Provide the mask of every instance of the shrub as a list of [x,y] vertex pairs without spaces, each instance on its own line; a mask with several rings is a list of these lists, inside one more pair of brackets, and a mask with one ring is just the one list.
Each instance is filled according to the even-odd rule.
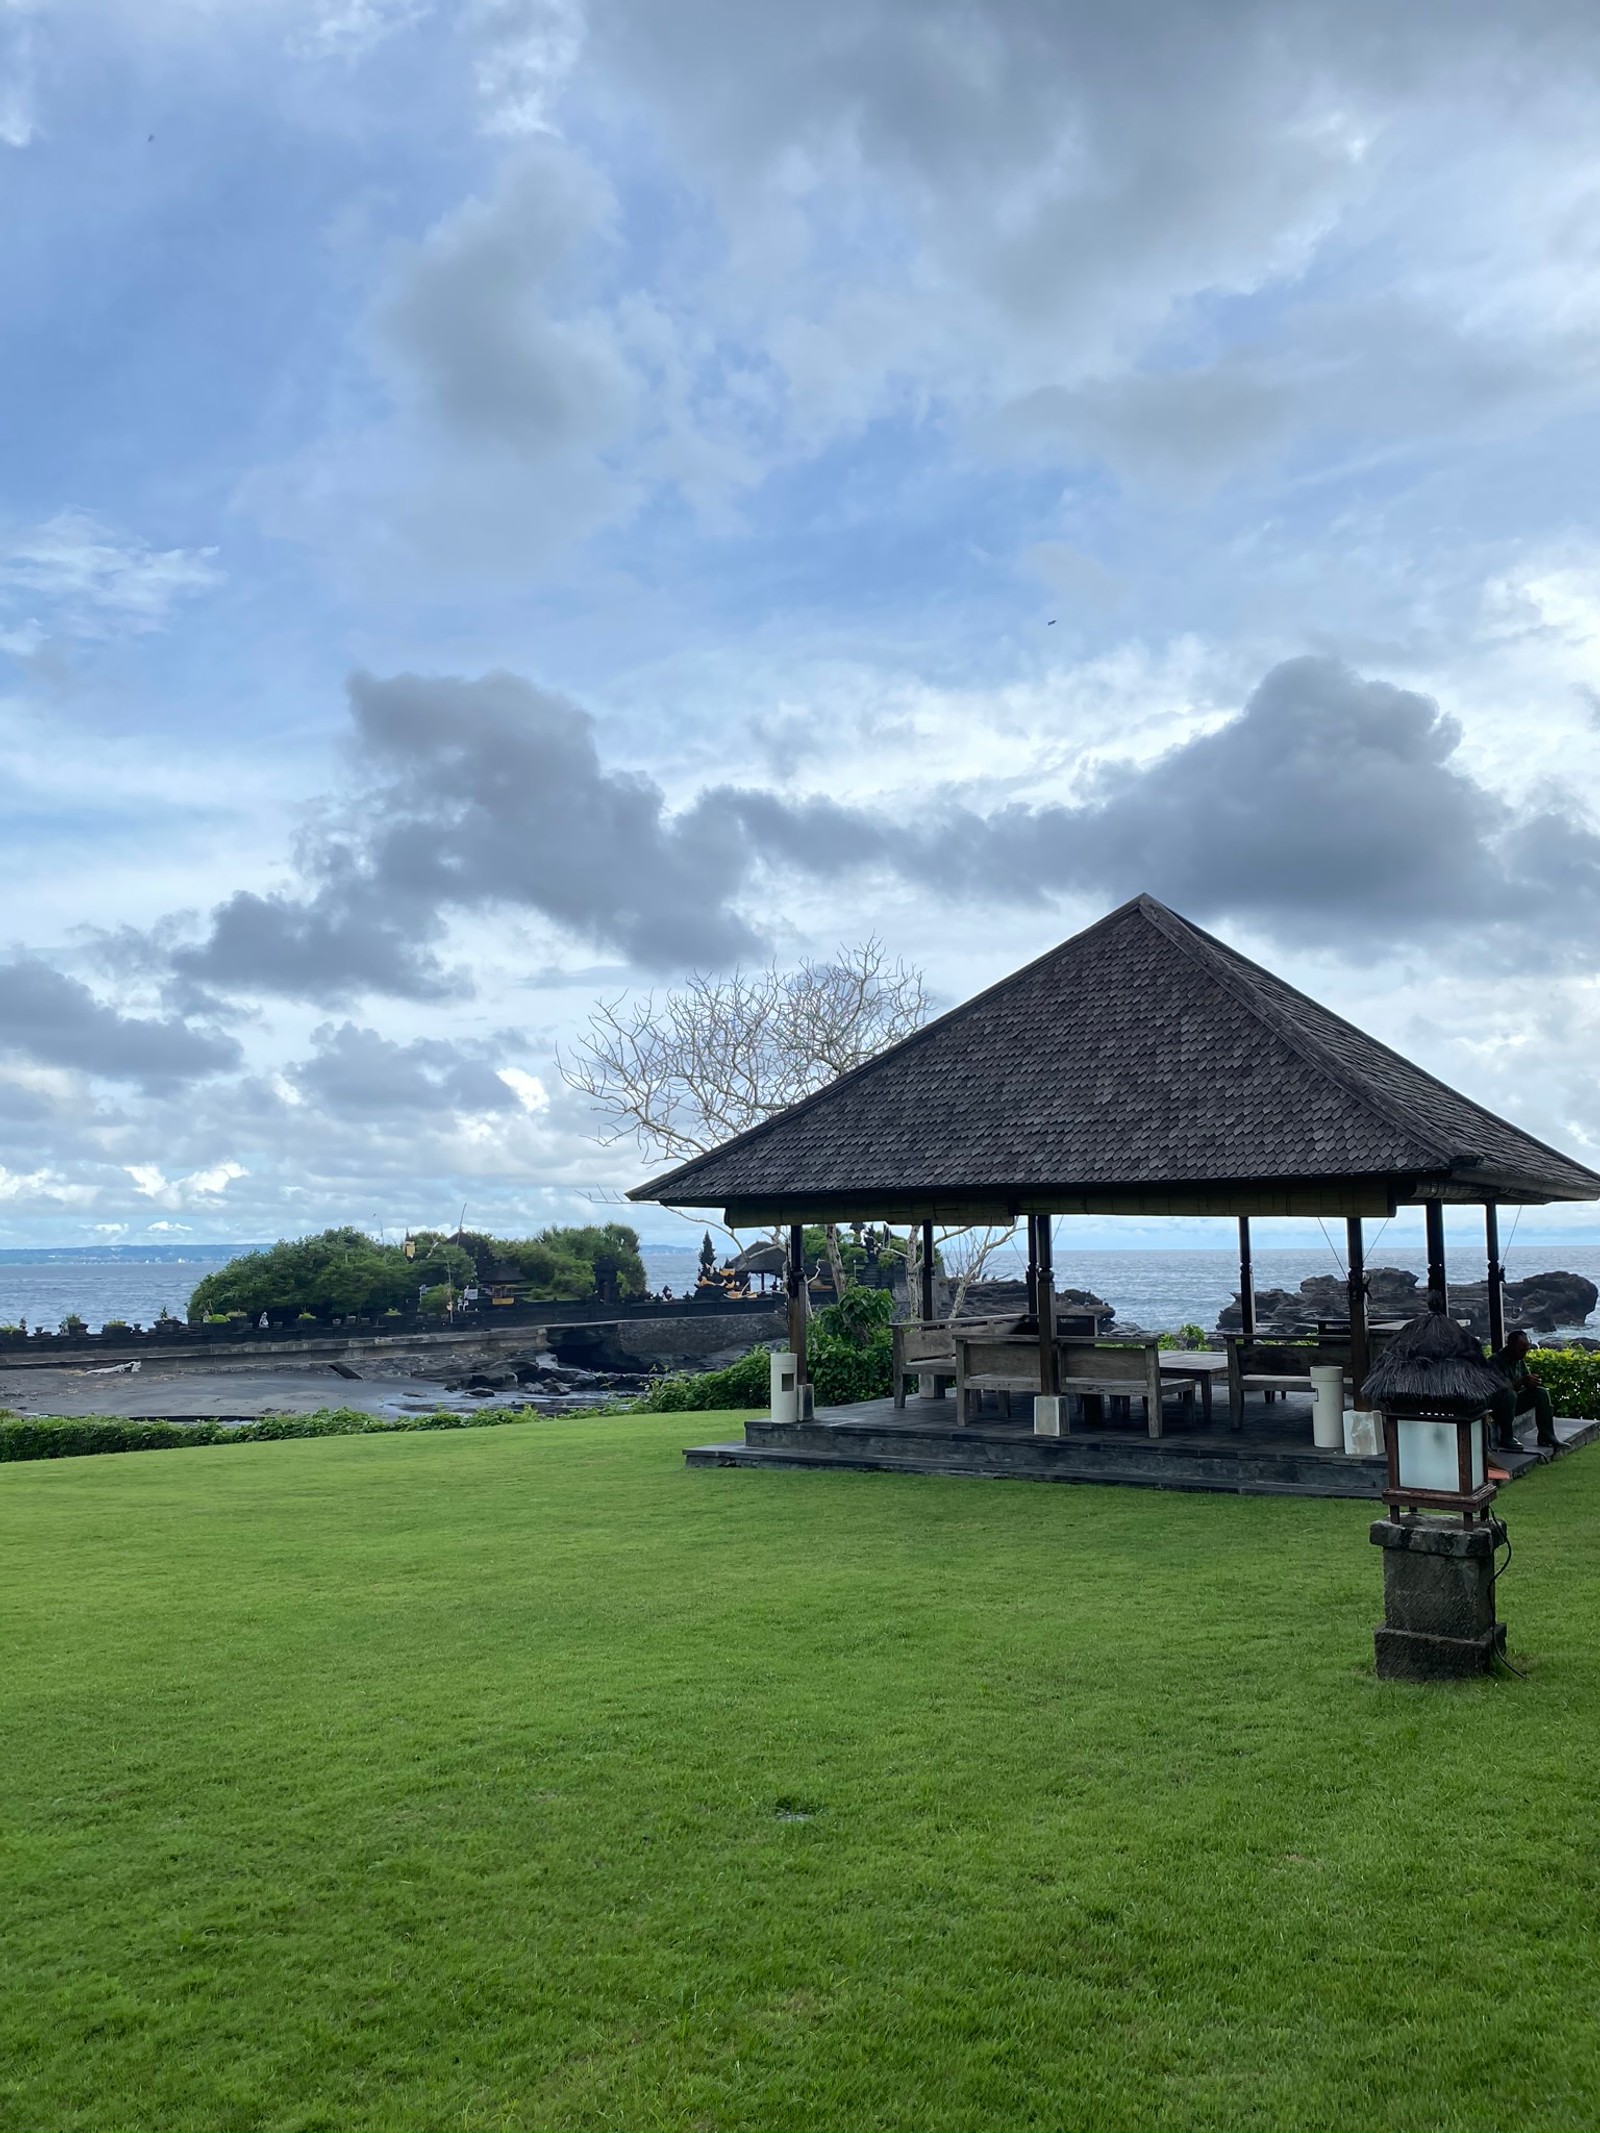
[[757,1346],[735,1363],[720,1370],[662,1377],[634,1403],[634,1412],[677,1412],[765,1407],[769,1397],[770,1374],[769,1350]]
[[59,1330],[62,1335],[73,1336],[85,1333],[87,1329],[86,1321],[78,1314],[74,1312],[69,1314],[61,1321]]
[[[112,1453],[364,1434],[385,1434],[498,1426],[543,1419],[524,1409],[478,1409],[464,1415],[440,1410],[419,1416],[375,1417],[354,1409],[322,1409],[307,1415],[273,1415],[235,1427],[208,1420],[185,1424],[101,1416],[28,1418],[0,1410],[0,1463]],[[589,1413],[621,1411],[596,1408]]]
[[808,1344],[807,1370],[819,1406],[851,1404],[888,1395],[892,1388],[892,1341],[886,1327],[880,1338],[865,1346],[819,1333]]
[[1600,1419],[1600,1353],[1582,1349],[1540,1348],[1531,1352],[1528,1359],[1531,1368],[1550,1393],[1556,1414],[1577,1419]]
[[890,1291],[851,1285],[839,1300],[819,1311],[814,1322],[816,1334],[825,1338],[846,1341],[860,1347],[874,1346],[878,1334],[889,1327],[893,1310],[893,1298]]
[[127,1332],[132,1330],[126,1320],[119,1318],[111,1318],[104,1321],[101,1329],[102,1333],[108,1333]]
[[[892,1389],[892,1337],[887,1321],[890,1300],[886,1293],[851,1288],[840,1302],[818,1313],[808,1345],[808,1371],[818,1406],[844,1405],[886,1396]],[[678,1412],[767,1407],[770,1384],[769,1350],[755,1347],[736,1363],[720,1370],[663,1377],[635,1402],[635,1412]],[[861,1340],[836,1330],[841,1323],[850,1324],[849,1300],[857,1296],[874,1299],[867,1310],[856,1317],[864,1336]],[[875,1299],[884,1298],[881,1311]]]

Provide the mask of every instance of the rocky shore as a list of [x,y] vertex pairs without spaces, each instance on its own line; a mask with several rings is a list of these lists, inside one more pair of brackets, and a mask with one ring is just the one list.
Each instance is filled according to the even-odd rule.
[[[1542,1335],[1584,1324],[1600,1299],[1600,1291],[1587,1277],[1555,1270],[1504,1285],[1505,1327]],[[1319,1322],[1349,1320],[1349,1303],[1345,1280],[1335,1276],[1315,1276],[1302,1281],[1298,1290],[1264,1289],[1255,1292],[1256,1330],[1280,1335],[1312,1328]],[[1416,1272],[1389,1267],[1368,1269],[1368,1317],[1372,1323],[1413,1318],[1426,1307],[1426,1293]],[[1489,1337],[1489,1287],[1485,1282],[1448,1285],[1450,1315],[1465,1321],[1475,1336]],[[1218,1316],[1218,1332],[1238,1332],[1243,1323],[1238,1295]]]

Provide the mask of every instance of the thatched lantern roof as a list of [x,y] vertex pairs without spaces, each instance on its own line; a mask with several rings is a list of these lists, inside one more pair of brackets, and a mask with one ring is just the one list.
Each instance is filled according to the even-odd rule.
[[1389,1343],[1362,1386],[1370,1405],[1398,1415],[1419,1415],[1468,1420],[1482,1413],[1507,1386],[1502,1372],[1485,1360],[1480,1346],[1467,1329],[1441,1311],[1428,1311],[1410,1321]]

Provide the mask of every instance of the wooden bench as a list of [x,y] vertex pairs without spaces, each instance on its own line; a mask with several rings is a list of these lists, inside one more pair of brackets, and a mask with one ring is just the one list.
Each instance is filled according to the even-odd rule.
[[[946,1387],[957,1383],[956,1327],[963,1337],[1002,1338],[1013,1335],[1025,1341],[1018,1314],[998,1318],[897,1322],[892,1327],[893,1350],[892,1371],[894,1408],[903,1409],[907,1402],[906,1382],[911,1376],[934,1381],[928,1389],[934,1398],[942,1398]],[[1092,1337],[1098,1329],[1098,1313],[1062,1312],[1057,1329],[1062,1336]]]
[[[892,1327],[893,1353],[892,1363],[893,1399],[896,1410],[907,1405],[906,1381],[909,1375],[933,1379],[933,1396],[942,1398],[946,1387],[957,1380],[957,1354],[952,1320],[896,1322]],[[1000,1338],[1016,1330],[1018,1319],[1012,1316],[1000,1319],[960,1321],[964,1332]]]
[[[1162,1435],[1164,1402],[1170,1398],[1193,1405],[1196,1383],[1189,1377],[1162,1377],[1159,1341],[1154,1336],[1121,1345],[1102,1344],[1086,1338],[1058,1337],[1055,1348],[1061,1394],[1083,1398],[1141,1399],[1148,1433],[1154,1438]],[[998,1337],[956,1336],[958,1421],[970,1423],[969,1400],[985,1392],[1040,1393],[1039,1348],[1037,1338],[1014,1334]]]
[[1269,1399],[1278,1393],[1311,1392],[1310,1370],[1314,1367],[1339,1367],[1349,1374],[1352,1353],[1349,1339],[1321,1338],[1314,1342],[1296,1343],[1266,1341],[1238,1334],[1226,1335],[1231,1429],[1238,1431],[1243,1425],[1245,1395],[1250,1391],[1263,1391]]

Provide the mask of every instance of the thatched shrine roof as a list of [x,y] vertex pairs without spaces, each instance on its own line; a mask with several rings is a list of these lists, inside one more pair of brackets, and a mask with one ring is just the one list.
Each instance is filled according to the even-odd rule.
[[806,1100],[630,1194],[631,1199],[722,1210],[732,1225],[833,1218],[1010,1220],[1026,1212],[1379,1214],[1418,1200],[1529,1202],[1600,1199],[1600,1176],[1520,1131],[1149,897],[1142,895]]
[[1397,1413],[1473,1416],[1483,1412],[1508,1385],[1499,1368],[1485,1361],[1482,1346],[1469,1330],[1442,1311],[1429,1311],[1407,1323],[1385,1348],[1373,1370],[1365,1378],[1361,1392],[1374,1406]]

